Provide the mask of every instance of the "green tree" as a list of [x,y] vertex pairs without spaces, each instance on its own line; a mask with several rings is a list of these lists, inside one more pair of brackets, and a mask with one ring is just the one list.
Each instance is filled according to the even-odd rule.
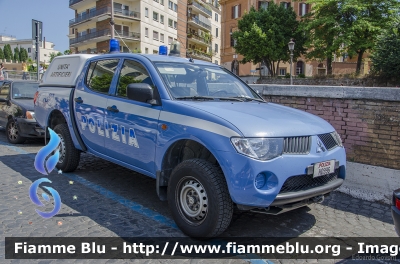
[[[329,57],[328,53],[341,52],[347,52],[350,56],[357,56],[357,63],[356,74],[360,72],[363,57],[365,52],[374,48],[378,37],[389,25],[394,15],[398,13],[399,9],[399,0],[307,0],[307,3],[312,4],[313,10],[310,15],[309,23],[307,29],[311,31],[313,44],[320,52],[324,47],[326,48],[325,57]],[[322,51],[320,54],[312,54],[309,56],[315,58],[319,56],[324,55]]]
[[70,50],[65,50],[64,53],[64,55],[68,55],[72,54],[72,51]]
[[64,55],[60,52],[57,53],[53,52],[48,55],[50,55],[49,62],[52,62],[53,59],[58,56],[61,56]]
[[281,61],[286,62],[290,60],[290,52],[288,49],[288,42],[293,38],[296,43],[294,53],[294,58],[298,57],[305,52],[304,43],[306,37],[304,33],[300,31],[299,23],[296,19],[296,14],[291,7],[287,9],[281,5],[276,5],[271,0],[267,9],[260,8],[258,11],[252,6],[249,12],[244,14],[242,18],[238,21],[238,30],[233,32],[232,36],[236,43],[234,47],[237,53],[245,56],[241,63],[253,62],[254,64],[259,63],[264,63],[272,76],[276,75]]
[[28,54],[26,49],[22,47],[20,49],[20,58],[22,62],[26,62],[28,59]]
[[18,46],[14,48],[14,61],[19,62],[21,61],[20,56],[20,51],[18,47]]
[[3,49],[0,48],[0,60],[3,60],[4,58],[4,54]]
[[385,31],[378,38],[376,46],[371,56],[372,62],[372,72],[381,76],[385,78],[390,79],[394,78],[398,80],[400,79],[399,75],[400,69],[400,19],[398,16],[396,20],[392,25],[391,28]]
[[4,48],[4,56],[6,61],[8,62],[12,60],[13,56],[11,48],[9,44],[6,44]]

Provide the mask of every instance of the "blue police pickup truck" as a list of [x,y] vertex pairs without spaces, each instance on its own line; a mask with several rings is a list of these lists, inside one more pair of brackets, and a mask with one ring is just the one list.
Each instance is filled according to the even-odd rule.
[[343,183],[345,177],[346,155],[339,135],[330,124],[318,117],[302,111],[266,102],[252,89],[231,72],[217,65],[201,61],[163,55],[131,54],[118,53],[102,55],[86,55],[80,54],[55,57],[43,78],[35,97],[35,116],[41,127],[53,129],[61,138],[60,157],[57,168],[65,172],[72,172],[77,168],[81,152],[87,152],[155,179],[156,191],[161,200],[167,200],[174,220],[183,232],[192,237],[211,237],[219,235],[229,226],[234,209],[271,214],[278,214],[317,202],[323,201],[324,197]]

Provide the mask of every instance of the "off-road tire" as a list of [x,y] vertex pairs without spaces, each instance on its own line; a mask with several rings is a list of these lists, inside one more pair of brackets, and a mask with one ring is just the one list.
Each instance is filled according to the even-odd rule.
[[59,161],[55,167],[63,172],[72,172],[78,167],[80,159],[80,150],[76,149],[71,138],[67,124],[65,123],[61,124],[55,125],[54,132],[57,133],[61,140],[60,147],[60,157]]
[[187,235],[192,237],[203,238],[214,237],[225,231],[228,227],[231,221],[233,213],[233,203],[230,197],[225,178],[220,168],[207,161],[199,159],[190,159],[184,161],[175,167],[171,174],[168,185],[168,202],[173,218],[180,229]]
[[10,143],[15,144],[20,144],[25,142],[26,138],[21,136],[18,129],[18,126],[15,120],[11,118],[7,123],[6,127],[6,131],[7,139]]

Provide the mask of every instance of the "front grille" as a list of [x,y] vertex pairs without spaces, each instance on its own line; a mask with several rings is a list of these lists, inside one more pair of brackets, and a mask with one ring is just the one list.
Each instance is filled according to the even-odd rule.
[[338,178],[338,174],[339,170],[337,169],[336,168],[335,172],[330,174],[313,178],[313,175],[302,175],[292,176],[287,179],[283,185],[280,191],[280,193],[302,191],[322,186]]
[[311,137],[309,136],[304,136],[300,137],[290,137],[284,138],[283,153],[284,154],[308,154],[310,150],[311,144]]
[[326,133],[328,134],[324,134],[318,135],[319,138],[322,142],[328,151],[338,146],[338,144],[335,139],[332,135],[331,133]]

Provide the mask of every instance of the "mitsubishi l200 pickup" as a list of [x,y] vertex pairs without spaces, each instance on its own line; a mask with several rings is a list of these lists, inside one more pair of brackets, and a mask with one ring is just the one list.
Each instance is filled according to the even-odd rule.
[[318,117],[303,111],[264,101],[260,95],[239,78],[223,67],[203,61],[160,55],[117,53],[119,54],[89,55],[80,54],[55,57],[44,76],[34,100],[36,120],[42,128],[52,128],[61,138],[58,168],[64,172],[72,172],[77,168],[81,152],[87,152],[155,179],[156,191],[161,200],[167,200],[174,220],[183,232],[192,237],[211,237],[219,235],[229,227],[234,209],[273,214],[278,214],[317,202],[321,202],[325,196],[342,184],[345,177],[346,155],[339,135],[329,123]]

